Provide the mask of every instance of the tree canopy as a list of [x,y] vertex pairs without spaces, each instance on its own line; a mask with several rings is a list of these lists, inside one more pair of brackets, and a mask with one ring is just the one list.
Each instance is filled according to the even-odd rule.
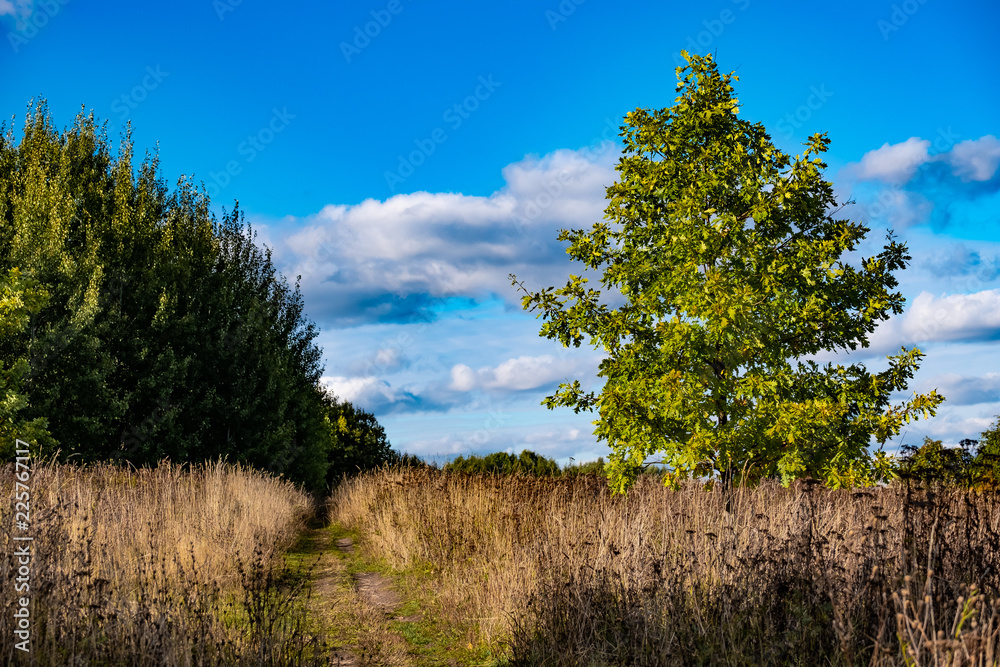
[[[29,110],[20,140],[0,125],[0,315],[0,391],[7,392],[2,409],[5,428],[33,439],[46,451],[79,461],[120,460],[143,466],[167,458],[176,462],[226,458],[284,475],[316,491],[326,486],[328,468],[345,445],[329,422],[331,406],[349,410],[321,387],[321,351],[314,343],[318,329],[306,317],[298,285],[290,286],[275,268],[269,250],[260,248],[237,206],[219,220],[210,212],[208,195],[183,176],[172,191],[160,174],[155,153],[134,167],[132,142],[126,136],[116,156],[93,116],[80,112],[71,128],[58,132],[42,102]],[[389,449],[383,432],[377,455]],[[363,428],[378,426],[373,417]]]
[[635,110],[625,117],[617,182],[608,187],[605,219],[588,230],[562,230],[569,257],[600,277],[602,290],[590,288],[584,275],[571,275],[565,286],[530,292],[524,288],[523,306],[544,319],[540,334],[570,347],[587,341],[605,353],[598,375],[605,381],[599,393],[584,391],[579,381],[565,383],[543,404],[598,411],[595,434],[611,446],[610,477],[615,490],[625,491],[649,458],[657,454],[670,470],[667,481],[716,475],[725,483],[752,483],[766,476],[821,478],[833,486],[873,483],[889,473],[889,462],[881,451],[869,452],[872,439],[884,443],[915,417],[931,415],[943,398],[934,391],[892,406],[889,395],[905,389],[923,355],[918,349],[900,349],[883,372],[869,373],[862,364],[819,364],[812,356],[825,351],[863,348],[879,322],[902,312],[904,301],[893,275],[911,259],[891,231],[881,252],[852,266],[843,255],[857,249],[870,230],[861,223],[836,217],[841,209],[823,172],[829,139],[822,133],[811,136],[802,154],[792,157],[776,147],[762,124],[744,120],[732,84],[738,77],[720,74],[712,57],[683,54],[689,64],[678,69],[678,95],[672,108]]

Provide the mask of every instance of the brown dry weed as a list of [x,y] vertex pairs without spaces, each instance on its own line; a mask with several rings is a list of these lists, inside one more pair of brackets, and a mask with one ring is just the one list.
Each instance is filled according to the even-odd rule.
[[433,584],[451,623],[472,629],[473,640],[492,643],[516,664],[573,665],[788,665],[993,665],[1000,635],[1000,515],[995,494],[907,487],[831,491],[807,480],[787,489],[769,482],[758,488],[708,492],[695,484],[675,492],[645,478],[625,497],[611,495],[600,477],[554,478],[472,476],[428,470],[385,470],[344,482],[328,504],[331,519],[366,535],[365,547],[400,570],[415,568],[434,573]]
[[9,556],[0,560],[0,577],[5,591],[0,618],[0,661],[6,664],[99,664],[164,665],[307,664],[322,653],[298,609],[305,578],[287,582],[282,553],[296,541],[313,509],[313,500],[288,482],[235,465],[182,466],[165,463],[154,469],[132,469],[103,464],[86,467],[54,464],[42,464],[32,469],[30,528],[14,532],[14,466],[0,467],[0,491],[8,500],[0,504],[0,543],[5,554],[13,554],[16,535],[32,535],[30,574],[30,653],[15,648],[14,586],[18,565]]

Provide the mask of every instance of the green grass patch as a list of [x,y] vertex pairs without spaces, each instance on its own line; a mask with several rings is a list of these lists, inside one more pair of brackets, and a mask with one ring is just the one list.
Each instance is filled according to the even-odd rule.
[[354,552],[343,552],[334,546],[348,573],[377,572],[391,578],[395,592],[400,596],[401,604],[392,616],[406,620],[388,619],[387,628],[399,635],[405,642],[408,655],[415,665],[431,667],[457,665],[467,665],[471,667],[501,667],[509,664],[504,655],[498,655],[497,648],[483,644],[473,645],[469,639],[475,635],[475,622],[455,626],[446,619],[442,605],[435,592],[436,575],[428,565],[415,564],[401,570],[394,569],[384,559],[368,554],[364,544],[364,535],[335,522],[328,527],[332,537],[331,546],[336,539],[351,538],[354,544]]

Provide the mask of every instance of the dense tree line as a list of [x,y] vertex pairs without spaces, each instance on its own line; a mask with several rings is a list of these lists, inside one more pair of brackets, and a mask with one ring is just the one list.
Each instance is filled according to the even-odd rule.
[[1000,417],[997,422],[983,432],[979,439],[963,439],[957,447],[945,447],[941,441],[926,436],[921,446],[903,446],[899,462],[899,476],[905,481],[934,485],[957,486],[980,489],[1000,490]]
[[45,451],[78,461],[120,460],[143,466],[160,460],[189,461],[223,457],[282,474],[317,491],[344,473],[392,458],[389,444],[374,417],[328,394],[320,383],[322,368],[316,326],[306,318],[298,285],[290,286],[274,267],[270,251],[257,245],[237,206],[218,220],[210,211],[206,192],[184,177],[171,190],[159,172],[157,156],[148,154],[136,168],[129,136],[113,156],[105,131],[81,111],[71,128],[58,132],[43,102],[30,109],[19,142],[11,128],[0,127],[0,389],[3,448],[11,448],[13,436],[33,441]]
[[551,476],[560,474],[560,468],[556,461],[528,450],[523,450],[519,455],[503,452],[496,452],[481,456],[475,455],[459,456],[445,465],[443,469],[448,472],[458,472],[476,474],[527,474],[539,476]]

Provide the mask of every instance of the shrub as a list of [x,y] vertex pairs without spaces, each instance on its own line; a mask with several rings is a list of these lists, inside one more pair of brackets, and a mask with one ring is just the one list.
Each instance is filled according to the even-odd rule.
[[554,476],[559,475],[561,471],[555,460],[540,455],[528,450],[524,450],[517,456],[504,452],[497,452],[482,456],[472,455],[468,457],[460,456],[444,466],[444,470],[450,472],[460,472],[476,474],[490,474],[507,475],[519,473],[540,476]]

